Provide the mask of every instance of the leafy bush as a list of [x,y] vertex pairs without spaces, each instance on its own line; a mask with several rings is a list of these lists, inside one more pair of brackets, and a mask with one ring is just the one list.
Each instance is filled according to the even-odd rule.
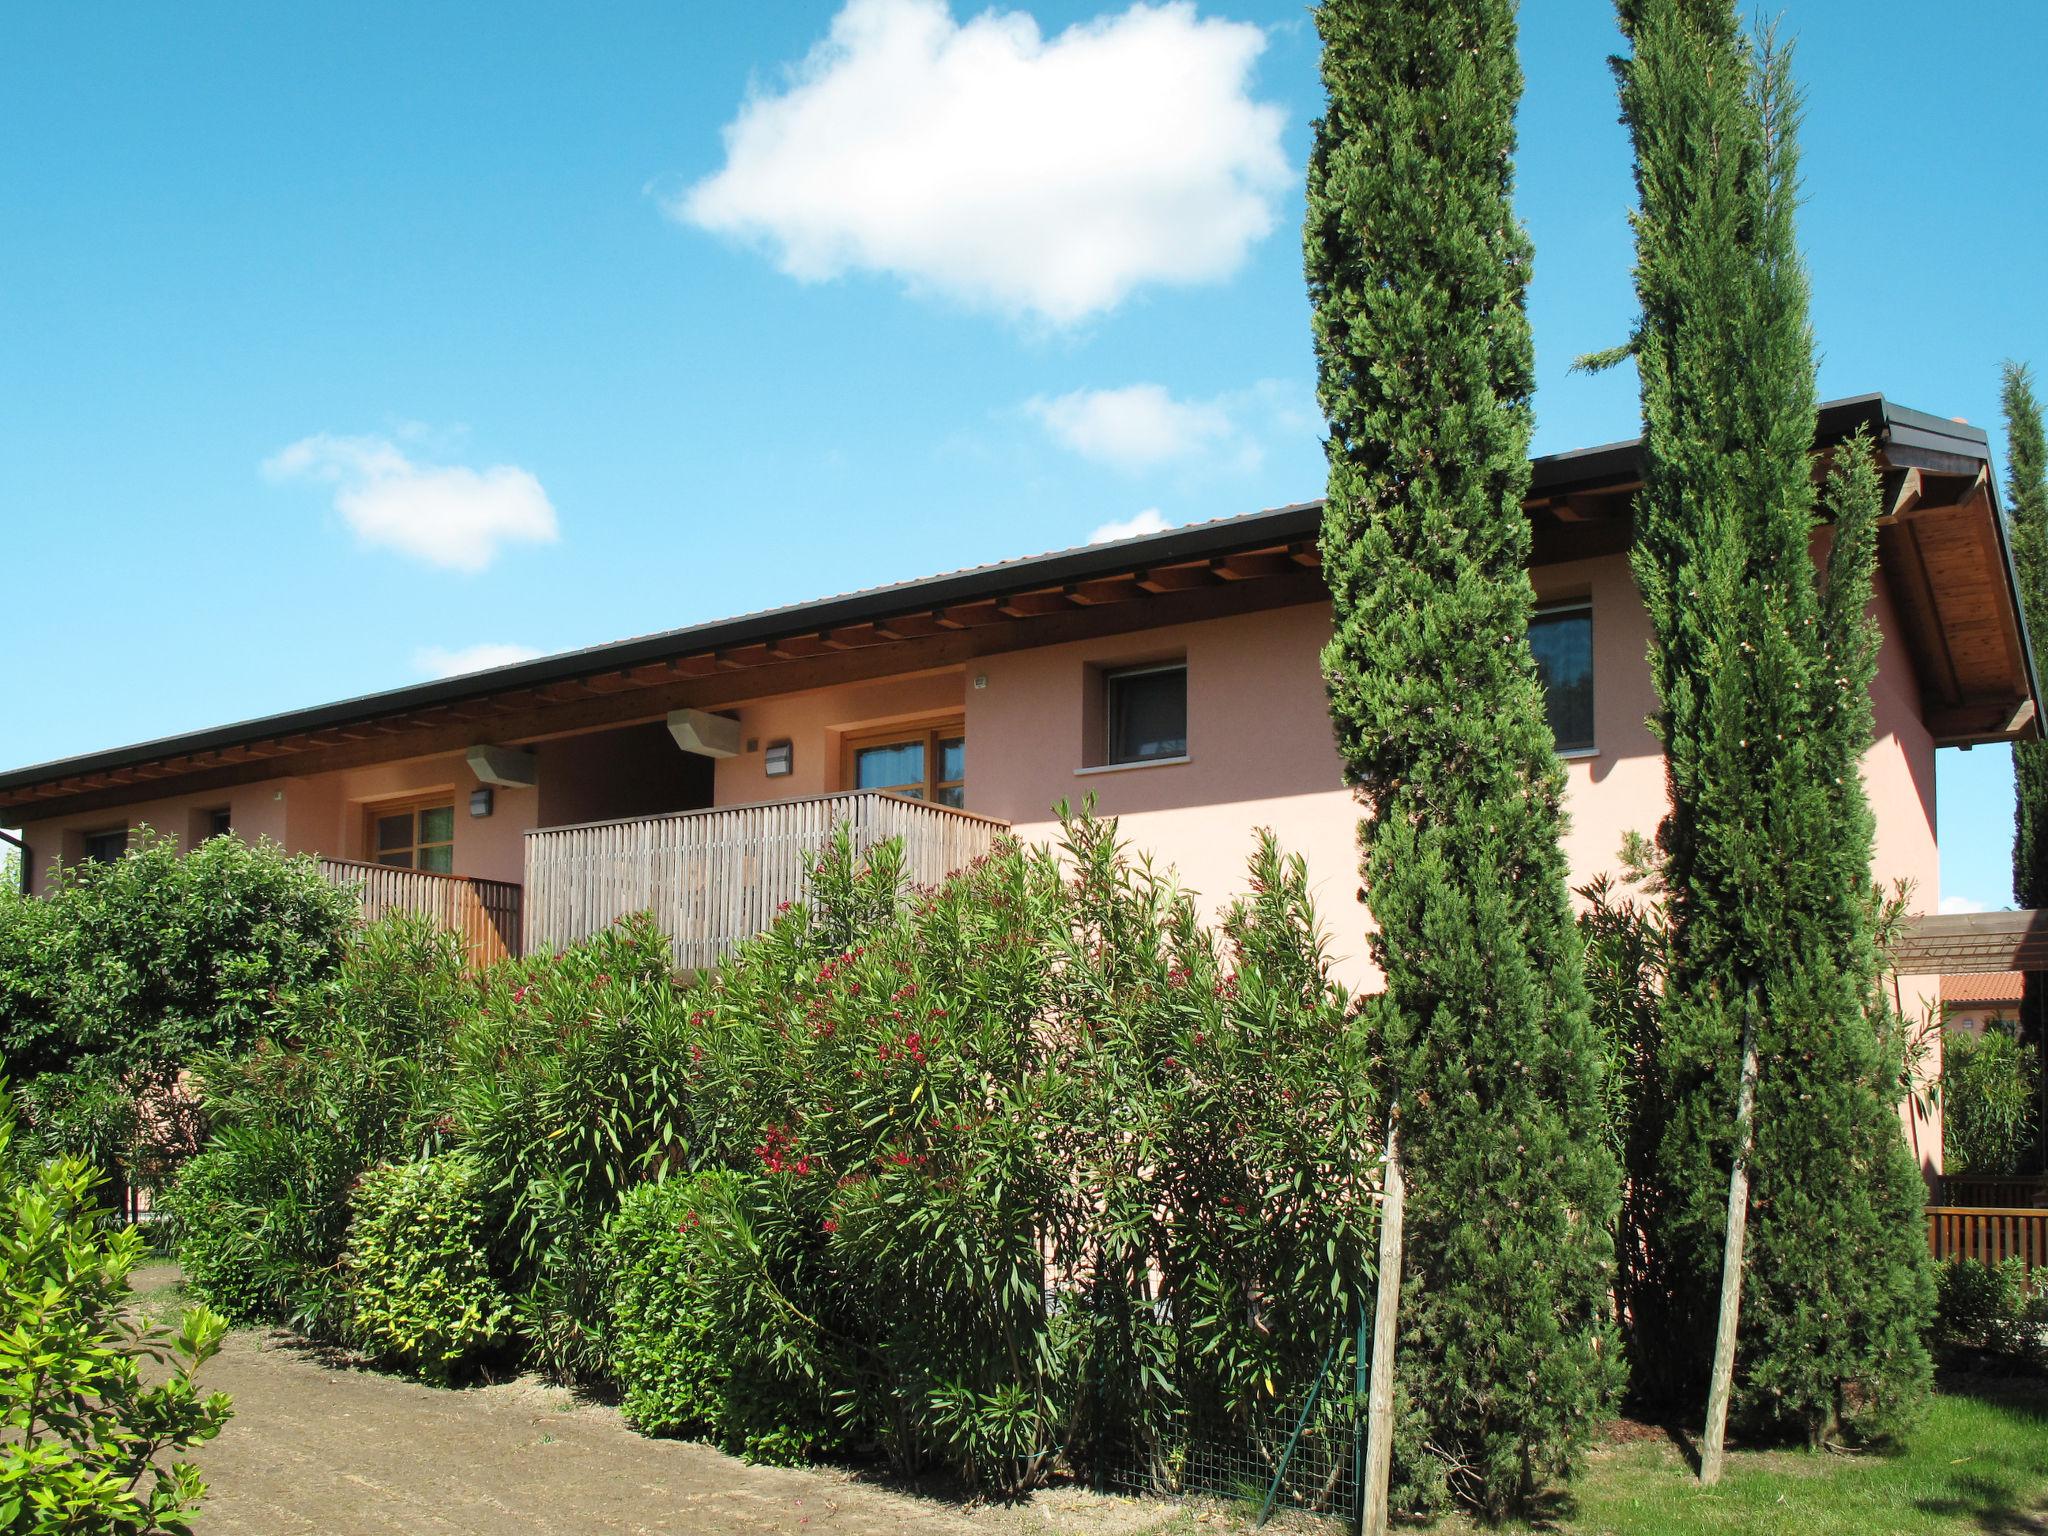
[[1948,1346],[1986,1353],[2038,1369],[2048,1369],[2048,1286],[2038,1286],[2029,1293],[2020,1259],[2010,1258],[1995,1266],[1971,1259],[1957,1260],[1938,1269],[1937,1336]]
[[739,1183],[733,1174],[715,1172],[640,1186],[629,1192],[604,1231],[612,1276],[610,1354],[627,1420],[646,1434],[699,1436],[754,1461],[791,1465],[835,1449],[840,1442],[823,1402],[780,1378],[749,1335],[731,1332],[714,1300],[708,1268],[711,1256],[701,1236],[707,1213],[715,1223],[732,1210]]
[[[175,1192],[195,1283],[224,1304],[327,1329],[370,1306],[383,1354],[443,1375],[488,1345],[512,1306],[526,1359],[564,1380],[617,1382],[635,1421],[654,1431],[700,1433],[759,1459],[794,1460],[840,1446],[877,1447],[906,1472],[942,1465],[994,1492],[1028,1487],[1059,1453],[1100,1468],[1169,1467],[1197,1420],[1210,1433],[1266,1434],[1276,1395],[1304,1390],[1335,1340],[1346,1372],[1374,1234],[1378,1157],[1367,1031],[1329,975],[1300,862],[1261,842],[1250,895],[1209,930],[1186,894],[1125,853],[1111,824],[1079,816],[1057,850],[1006,842],[935,890],[907,889],[894,845],[858,857],[844,837],[817,862],[808,896],[709,973],[676,981],[665,939],[644,920],[625,924],[565,952],[402,987],[413,937],[373,928],[288,1033],[201,1073],[217,1133]],[[465,1297],[461,1327],[432,1334],[393,1297],[366,1303],[362,1219],[340,1269],[342,1191],[367,1167],[439,1150],[460,1152],[460,1193],[436,1185],[433,1198],[463,1205],[461,1233],[406,1238],[404,1286]]]
[[2004,1176],[2021,1172],[2034,1148],[2038,1054],[2033,1047],[2022,1045],[2010,1029],[1992,1025],[1981,1036],[1958,1031],[1944,1037],[1942,1075],[1944,1161],[1949,1173]]
[[1007,842],[935,891],[899,897],[900,862],[887,847],[858,862],[842,844],[820,863],[810,899],[689,989],[692,1151],[732,1175],[695,1199],[689,1243],[719,1338],[748,1338],[795,1403],[825,1400],[849,1442],[875,1442],[906,1472],[936,1463],[991,1491],[1012,1492],[1041,1478],[1057,1450],[1103,1465],[1164,1465],[1195,1414],[1208,1426],[1245,1428],[1280,1383],[1303,1388],[1333,1341],[1351,1339],[1373,1225],[1374,1151],[1361,1031],[1329,978],[1301,867],[1265,841],[1254,863],[1254,894],[1213,933],[1197,924],[1189,897],[1126,856],[1111,824],[1074,817],[1058,852]]
[[687,1135],[682,1035],[687,1016],[669,976],[669,944],[649,919],[630,919],[563,953],[498,967],[479,983],[480,996],[454,1040],[453,1112],[467,1150],[477,1159],[498,1215],[501,1265],[516,1294],[522,1334],[537,1363],[559,1379],[589,1384],[603,1375],[608,1276],[598,1237],[629,1186],[684,1160]]
[[334,1276],[348,1231],[350,1188],[357,1175],[376,1163],[435,1150],[453,1129],[446,1115],[451,1034],[456,1019],[475,1002],[474,984],[463,975],[459,943],[418,919],[395,917],[364,928],[351,940],[338,971],[287,1001],[273,1034],[245,1053],[221,1052],[201,1058],[194,1071],[196,1089],[214,1133],[205,1148],[188,1163],[166,1197],[189,1281],[197,1293],[238,1321],[289,1321],[317,1337],[337,1338],[347,1313]]
[[[72,1083],[24,1098],[31,1131],[45,1151],[80,1151],[131,1180],[153,1185],[188,1153],[199,1133],[176,1086],[179,1072],[205,1051],[245,1049],[269,1023],[284,999],[332,973],[357,914],[353,898],[324,880],[310,857],[287,857],[275,845],[218,837],[181,856],[174,840],[144,834],[127,856],[108,864],[88,863],[62,870],[46,899],[0,903],[0,1058],[25,1079],[61,1074]],[[76,1144],[79,1128],[104,1141],[111,1098],[129,1110],[113,1146]]]
[[431,1382],[446,1383],[467,1373],[500,1344],[512,1314],[508,1301],[488,1270],[489,1231],[476,1162],[462,1153],[376,1168],[363,1175],[351,1202],[354,1215],[342,1261],[350,1306],[350,1340],[373,1356]]
[[81,1159],[50,1159],[30,1172],[12,1151],[16,1122],[0,1093],[0,1396],[0,1531],[31,1533],[183,1533],[206,1488],[192,1463],[164,1459],[214,1437],[231,1413],[224,1394],[199,1398],[193,1373],[218,1350],[226,1323],[202,1307],[188,1312],[176,1334],[142,1324],[126,1311],[128,1275],[143,1254],[142,1240],[132,1227],[108,1234],[95,1197],[97,1177]]

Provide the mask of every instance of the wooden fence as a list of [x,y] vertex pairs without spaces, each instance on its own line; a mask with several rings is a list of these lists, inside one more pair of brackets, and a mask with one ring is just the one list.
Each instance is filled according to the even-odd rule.
[[1931,1252],[1938,1263],[1971,1258],[1992,1265],[2009,1258],[2018,1258],[2027,1274],[2048,1266],[2048,1209],[1929,1206],[1926,1211]]
[[815,859],[837,825],[847,825],[861,850],[893,837],[903,840],[907,878],[933,885],[990,848],[1007,823],[891,794],[856,791],[811,798],[534,830],[525,835],[525,945],[529,954],[558,950],[634,912],[649,911],[672,942],[677,968],[687,970],[712,966],[735,945],[767,928],[781,904],[802,898]]
[[366,922],[394,912],[416,913],[463,938],[472,967],[479,967],[521,952],[522,924],[522,891],[516,883],[399,868],[348,860],[322,858],[317,861],[322,874],[335,885],[356,890]]
[[2037,1175],[1999,1176],[1944,1175],[1940,1179],[1941,1203],[1946,1206],[2011,1208],[2048,1207],[2048,1176]]

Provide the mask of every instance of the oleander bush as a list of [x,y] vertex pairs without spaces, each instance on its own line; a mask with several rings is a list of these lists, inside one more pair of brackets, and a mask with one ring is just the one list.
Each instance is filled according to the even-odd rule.
[[491,1272],[489,1220],[478,1163],[466,1153],[459,1152],[373,1168],[360,1178],[351,1196],[352,1219],[341,1267],[348,1300],[348,1338],[369,1356],[439,1385],[468,1376],[503,1344],[511,1319],[511,1305]]
[[203,1149],[187,1164],[166,1196],[182,1263],[194,1292],[239,1322],[287,1321],[314,1337],[339,1341],[349,1313],[335,1270],[348,1236],[351,1185],[368,1167],[435,1151],[451,1137],[447,1110],[453,1029],[464,1012],[476,1006],[476,983],[463,975],[459,941],[415,918],[394,917],[364,928],[351,941],[338,971],[291,1000],[273,1028],[247,1051],[210,1053],[195,1064],[193,1087],[212,1133]]
[[2030,1291],[2021,1261],[2016,1256],[1993,1266],[1974,1259],[1957,1260],[1937,1269],[1936,1339],[1945,1346],[2037,1371],[2048,1371],[2048,1284],[2037,1283]]
[[1943,1039],[1942,1090],[1945,1165],[1950,1173],[1990,1176],[2024,1172],[2034,1152],[2038,1076],[2037,1049],[2021,1043],[2013,1027],[1994,1023],[1978,1036],[1957,1030]]
[[82,1159],[22,1157],[12,1105],[0,1084],[0,1532],[141,1536],[184,1532],[206,1489],[197,1469],[182,1453],[214,1437],[231,1414],[225,1394],[200,1397],[194,1374],[218,1349],[226,1322],[203,1307],[188,1310],[175,1332],[147,1323],[129,1311],[128,1276],[145,1252],[136,1229],[107,1230],[97,1174]]
[[[648,1432],[697,1434],[760,1460],[875,1453],[906,1473],[942,1468],[991,1493],[1030,1487],[1059,1459],[1171,1480],[1191,1431],[1266,1435],[1282,1398],[1303,1393],[1334,1345],[1345,1377],[1374,1234],[1378,1166],[1368,1028],[1330,976],[1302,865],[1264,838],[1251,861],[1251,892],[1205,927],[1188,895],[1121,846],[1114,824],[1078,815],[1053,849],[1007,841],[934,889],[910,888],[894,844],[859,855],[843,837],[817,861],[806,896],[710,972],[673,977],[665,936],[636,919],[570,949],[465,978],[428,960],[422,933],[376,924],[351,946],[324,1005],[238,1058],[209,1062],[201,1078],[215,1132],[174,1198],[195,1283],[223,1306],[355,1340],[402,1368],[440,1380],[474,1367],[501,1346],[558,1379],[614,1391]],[[444,1248],[390,1211],[432,1204],[449,1225]]]
[[516,1298],[519,1331],[536,1363],[558,1379],[591,1386],[604,1379],[609,1286],[601,1229],[630,1187],[687,1159],[687,1013],[670,978],[668,941],[648,919],[629,919],[560,955],[500,965],[478,983],[478,999],[452,1036],[452,1125],[482,1173],[499,1235],[498,1264]]

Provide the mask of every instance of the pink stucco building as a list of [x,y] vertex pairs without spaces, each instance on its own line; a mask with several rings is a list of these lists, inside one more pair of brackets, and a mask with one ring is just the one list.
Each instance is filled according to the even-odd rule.
[[[1355,805],[1342,782],[1317,668],[1330,617],[1316,552],[1319,508],[1304,505],[901,584],[0,774],[0,822],[23,826],[32,880],[47,882],[50,865],[112,855],[144,824],[190,843],[224,830],[345,861],[528,886],[534,831],[877,788],[1008,823],[1028,839],[1049,834],[1054,804],[1089,796],[1210,904],[1236,892],[1255,827],[1267,826],[1307,858],[1344,976],[1370,985],[1354,868]],[[1934,752],[2034,734],[2036,694],[1983,432],[1865,396],[1824,407],[1818,449],[1867,428],[1883,452],[1887,497],[1875,613],[1885,632],[1865,776],[1878,822],[1874,878],[1910,881],[1915,911],[1934,912],[1940,897]],[[1537,460],[1529,499],[1539,611],[1533,637],[1570,779],[1568,852],[1577,881],[1614,868],[1624,833],[1653,833],[1664,807],[1665,775],[1652,734],[1647,619],[1625,560],[1638,448],[1628,442]],[[721,879],[744,885],[759,866],[753,851],[728,847]],[[1932,977],[1900,979],[1904,998],[1940,995]]]

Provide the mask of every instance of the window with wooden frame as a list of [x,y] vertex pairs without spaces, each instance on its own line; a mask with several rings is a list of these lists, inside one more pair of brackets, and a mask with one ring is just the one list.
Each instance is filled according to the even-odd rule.
[[454,804],[444,795],[414,801],[373,805],[366,809],[366,859],[382,866],[453,874],[453,849],[456,820]]
[[845,743],[844,782],[849,789],[885,791],[958,809],[965,807],[965,743],[963,722],[957,718],[926,726],[896,727],[848,736]]

